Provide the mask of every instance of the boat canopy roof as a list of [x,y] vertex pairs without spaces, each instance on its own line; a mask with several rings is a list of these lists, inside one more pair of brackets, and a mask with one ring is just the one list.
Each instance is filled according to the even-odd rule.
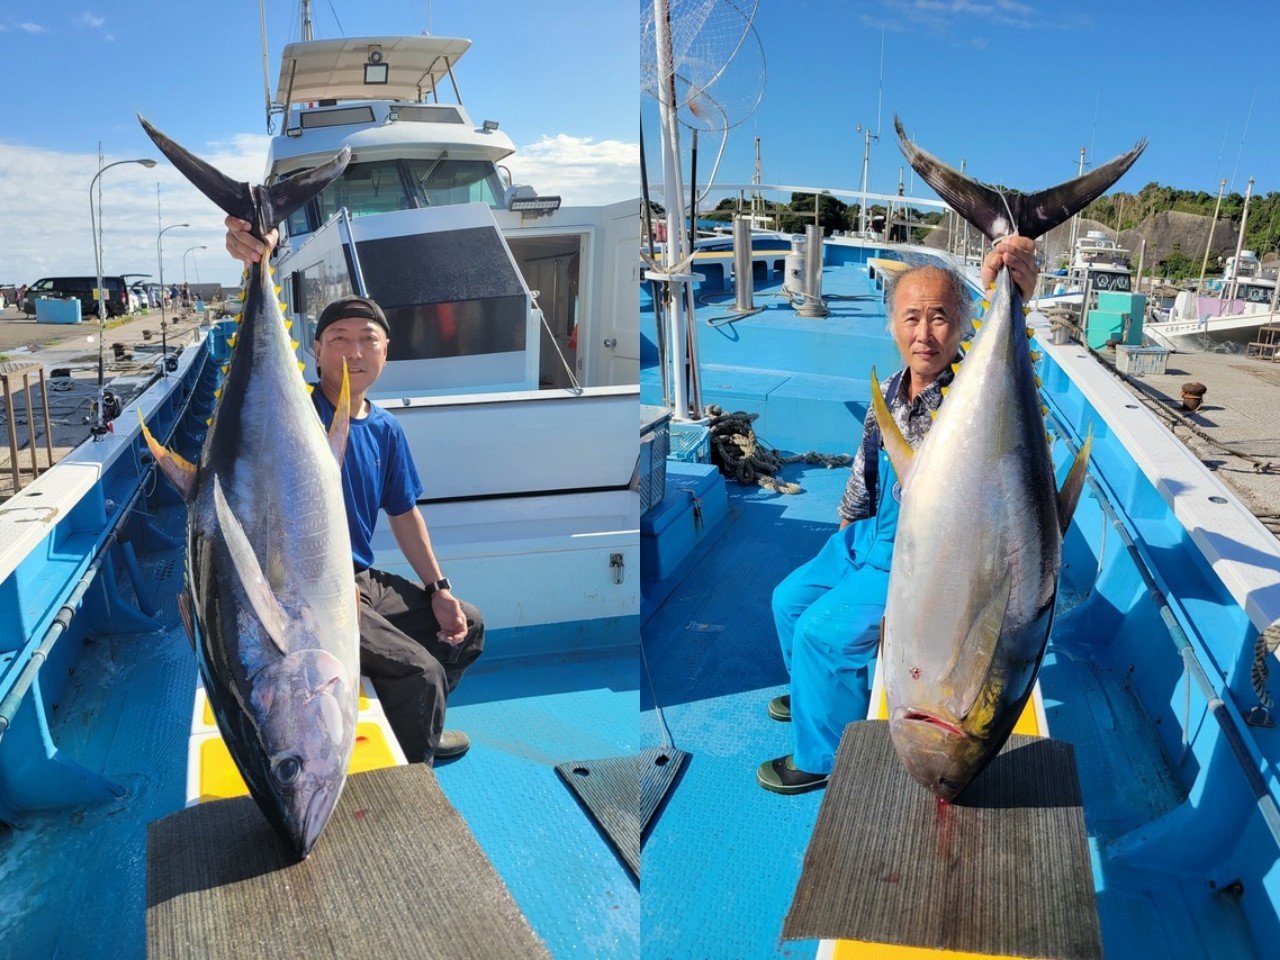
[[[472,43],[467,39],[426,36],[385,36],[296,42],[285,46],[275,100],[281,104],[325,100],[420,100],[437,87]],[[386,83],[366,84],[364,67],[375,50],[388,67]]]

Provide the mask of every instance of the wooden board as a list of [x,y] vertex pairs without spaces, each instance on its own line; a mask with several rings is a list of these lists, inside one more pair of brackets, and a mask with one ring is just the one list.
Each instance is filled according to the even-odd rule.
[[250,957],[272,960],[299,957],[385,957],[443,960],[549,956],[457,812],[444,797],[431,769],[416,763],[349,776],[339,804],[310,857],[299,864],[250,798],[238,797],[193,806],[148,825],[147,922],[148,956],[154,960],[240,960]]
[[909,777],[892,747],[886,721],[863,721],[847,726],[803,865],[803,872],[783,929],[783,939],[837,939],[965,952],[995,957],[1036,957],[1093,960],[1102,956],[1100,930],[1073,747],[1050,739],[1014,735],[994,761],[953,804],[943,804]]

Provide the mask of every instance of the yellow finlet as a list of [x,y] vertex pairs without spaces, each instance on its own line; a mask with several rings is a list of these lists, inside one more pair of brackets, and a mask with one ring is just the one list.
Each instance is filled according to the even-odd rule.
[[221,373],[225,376],[229,371],[229,363],[221,365]]
[[960,363],[954,363],[950,365],[950,370],[954,373],[958,373],[960,370]]
[[306,384],[306,389],[309,395],[314,392],[314,384]]
[[1039,376],[1035,376],[1035,381],[1037,388],[1043,387],[1042,380]]
[[214,394],[215,399],[220,399],[223,392],[221,387],[215,389]]
[[903,435],[897,423],[893,418],[881,390],[879,378],[873,365],[871,374],[870,405],[881,434],[883,444],[901,484],[903,489],[907,488],[912,465],[914,461],[914,451]]
[[1034,351],[1029,352],[1033,363],[1038,362],[1042,359],[1042,353],[1038,351]]
[[928,411],[930,412],[930,416],[932,420],[936,420],[940,412],[936,409]]
[[971,349],[972,345],[972,341],[971,340],[965,341],[961,343],[962,350],[966,353]]
[[985,310],[989,309],[991,305],[989,300],[985,299],[981,301],[981,309]]
[[233,334],[227,339],[228,347],[233,348],[235,347],[237,340],[237,334]]
[[1024,317],[1030,316],[1032,312],[1032,308],[1024,305],[1023,309],[1023,313]]
[[[282,285],[274,285],[273,289],[276,295],[282,294]],[[274,276],[274,271],[273,274]]]
[[300,345],[298,340],[290,340],[291,349],[297,350]]
[[986,288],[988,292],[994,291],[997,284],[993,281],[988,284]]
[[237,324],[242,322],[243,318],[243,313],[237,313],[233,318]]
[[1049,415],[1050,409],[1047,405],[1042,404],[1041,409],[1042,415],[1047,417]]
[[298,370],[301,371],[305,370],[305,363],[303,362],[298,362],[297,365]]
[[972,323],[975,330],[980,330],[984,322],[980,320],[973,320]]
[[287,332],[290,331],[293,325],[293,321],[289,320],[286,320],[284,325]]
[[211,426],[213,422],[213,418],[212,416],[206,419],[206,425]]
[[941,396],[945,397],[950,393],[950,387],[946,386],[940,387]]

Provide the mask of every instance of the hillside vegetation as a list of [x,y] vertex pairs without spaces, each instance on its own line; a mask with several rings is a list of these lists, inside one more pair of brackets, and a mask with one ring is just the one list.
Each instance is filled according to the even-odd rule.
[[[1144,274],[1154,273],[1173,279],[1198,276],[1205,249],[1209,245],[1208,275],[1220,274],[1224,260],[1235,252],[1244,201],[1242,192],[1224,194],[1211,243],[1208,234],[1217,194],[1177,189],[1152,182],[1135,193],[1113,193],[1097,200],[1084,210],[1079,227],[1080,235],[1089,230],[1101,230],[1132,252],[1135,271],[1143,238],[1147,241],[1143,256]],[[1280,191],[1252,196],[1243,248],[1254,251],[1264,260],[1280,257]],[[779,230],[801,232],[806,223],[813,223],[813,196],[793,193],[790,204],[766,203],[766,213],[778,216]],[[915,211],[912,219],[932,227],[913,231],[913,241],[944,249],[964,231],[954,231],[950,215]],[[825,195],[819,201],[820,220],[826,232],[857,230],[859,204],[847,204]],[[1061,267],[1068,253],[1070,224],[1055,229],[1039,242],[1046,269]],[[729,220],[738,202],[729,197],[702,217]],[[883,205],[873,204],[868,208],[872,215],[885,213]],[[976,252],[977,239],[971,230],[971,252]]]

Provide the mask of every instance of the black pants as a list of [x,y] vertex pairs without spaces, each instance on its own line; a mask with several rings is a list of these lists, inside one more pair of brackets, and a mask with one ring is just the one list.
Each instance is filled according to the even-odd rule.
[[355,581],[360,594],[361,671],[372,681],[393,730],[409,762],[432,762],[443,730],[447,696],[453,691],[467,667],[482,653],[484,628],[480,610],[467,602],[461,604],[469,629],[463,641],[455,646],[438,639],[439,625],[432,611],[430,598],[421,586],[401,577],[371,568],[356,574]]

